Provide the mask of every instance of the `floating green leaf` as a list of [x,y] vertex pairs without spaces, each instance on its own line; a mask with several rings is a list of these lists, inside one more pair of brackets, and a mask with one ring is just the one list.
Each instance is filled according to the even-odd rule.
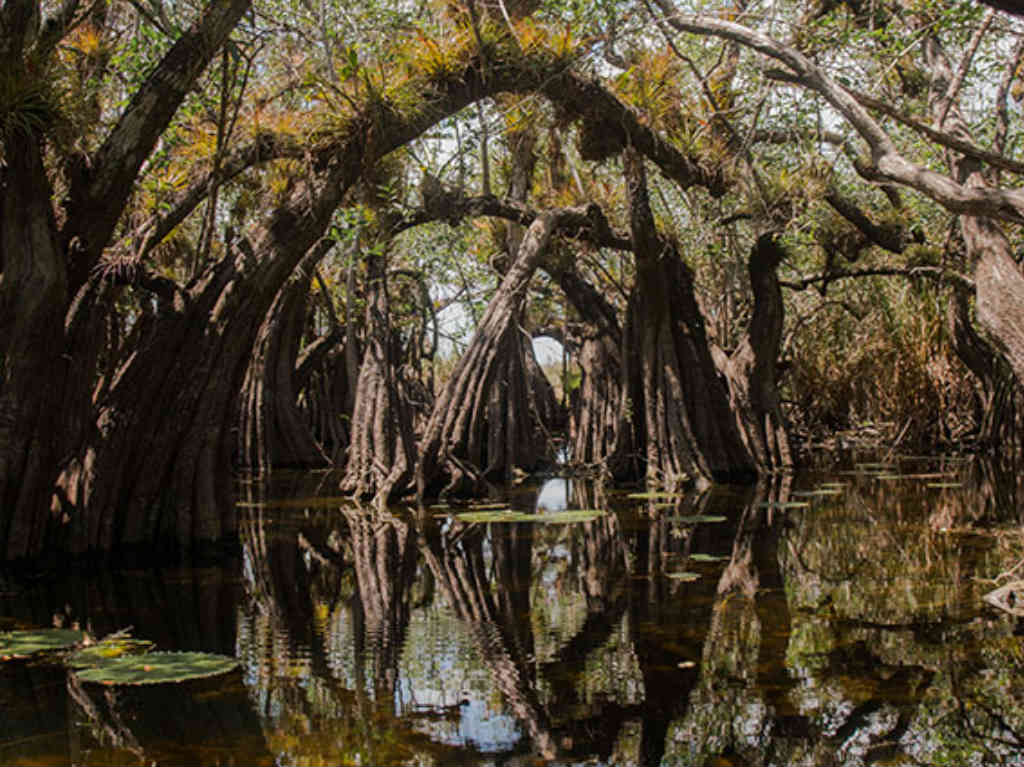
[[843,491],[839,488],[827,487],[823,487],[814,490],[800,491],[795,491],[790,494],[794,497],[817,497],[836,496],[841,495]]
[[674,580],[679,580],[685,582],[692,582],[700,579],[701,575],[697,573],[686,571],[688,572],[666,573],[666,576]]
[[85,668],[100,665],[115,658],[127,655],[141,655],[147,653],[155,646],[153,641],[125,638],[103,641],[84,648],[70,655],[66,662],[71,668]]
[[696,562],[718,562],[727,559],[727,557],[716,555],[711,555],[703,553],[693,553],[689,555],[689,560]]
[[457,519],[464,522],[472,522],[485,523],[489,522],[508,523],[521,522],[551,524],[564,524],[588,522],[608,513],[602,510],[585,510],[581,509],[542,513],[538,514],[505,510],[464,512],[456,515]]
[[682,497],[680,493],[666,492],[646,492],[632,493],[625,496],[629,499],[642,500],[654,500],[679,499]]
[[173,683],[214,676],[229,672],[239,665],[236,658],[221,655],[197,652],[155,652],[142,655],[127,655],[107,660],[93,667],[78,671],[77,676],[82,681],[110,685],[137,685]]
[[927,487],[932,488],[960,488],[964,485],[959,482],[931,482],[926,484]]
[[39,629],[31,630],[15,631],[0,633],[0,659],[7,660],[14,658],[23,658],[41,652],[61,650],[83,641],[85,637],[84,632],[76,630],[62,629]]
[[806,508],[810,507],[810,503],[805,501],[790,501],[786,502],[765,502],[758,504],[759,508],[783,510],[789,509]]
[[693,515],[672,517],[671,521],[687,524],[712,523],[718,523],[726,521],[727,517],[716,515],[699,515]]

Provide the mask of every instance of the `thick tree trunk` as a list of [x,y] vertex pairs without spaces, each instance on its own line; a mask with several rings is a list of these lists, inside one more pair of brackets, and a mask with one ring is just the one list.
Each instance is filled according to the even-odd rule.
[[[194,82],[250,4],[248,0],[212,3],[190,28],[184,32],[145,79],[97,151],[67,168],[68,188],[59,225],[54,215],[55,195],[43,161],[44,128],[17,130],[4,137],[4,171],[0,233],[0,392],[0,560],[28,558],[42,553],[62,516],[51,514],[55,483],[62,466],[79,445],[95,382],[100,339],[87,331],[106,309],[90,285],[91,275],[122,214],[139,170]],[[1,11],[0,77],[14,81],[39,79],[57,42],[31,50],[38,3],[7,3]]]
[[97,433],[89,440],[81,458],[66,469],[61,482],[73,511],[72,551],[110,551],[121,546],[144,544],[184,549],[198,542],[212,542],[235,529],[230,493],[233,406],[244,375],[246,359],[262,316],[239,305],[241,294],[232,290],[239,278],[233,258],[219,263],[196,293],[176,307],[165,306],[140,338],[140,349],[121,367],[117,379],[101,403]]
[[977,443],[984,448],[1003,447],[1020,444],[1020,394],[1021,390],[1016,378],[1003,356],[976,332],[970,316],[968,296],[958,290],[953,296],[947,309],[947,318],[953,350],[977,380],[976,397]]
[[591,285],[572,270],[562,270],[555,273],[560,286],[582,322],[583,328],[578,359],[582,374],[577,403],[573,409],[571,428],[572,463],[582,466],[599,466],[615,480],[626,481],[643,477],[643,460],[633,440],[634,434],[625,415],[627,409],[623,402],[623,335],[615,308]]
[[[308,422],[298,406],[298,392],[295,381],[298,358],[308,307],[309,287],[308,268],[300,267],[278,295],[259,331],[253,355],[248,367],[239,403],[237,465],[263,473],[275,466],[321,467],[329,464],[329,459],[315,438]],[[316,261],[320,254],[314,250],[304,261]]]
[[[1013,370],[1018,382],[1024,386],[1024,276],[1014,258],[1011,245],[997,220],[975,215],[960,215],[959,222],[968,254],[975,261],[976,310],[979,323],[991,336]],[[971,141],[971,133],[958,105],[949,101],[949,85],[954,77],[951,63],[937,38],[930,34],[924,40],[925,58],[931,74],[931,109],[940,129],[959,139]],[[969,189],[982,189],[989,186],[980,160],[950,151],[946,152],[948,164],[956,181]]]
[[352,412],[348,408],[350,401],[354,403],[354,383],[358,377],[358,364],[355,378],[350,379],[348,375],[348,348],[339,344],[343,341],[341,332],[334,331],[313,341],[301,351],[294,375],[294,385],[301,397],[300,409],[316,441],[330,458],[330,464],[339,464],[342,459],[342,453],[348,447]]
[[18,132],[5,141],[5,170],[0,231],[3,268],[0,284],[0,479],[0,559],[16,559],[37,554],[44,546],[49,508],[59,464],[67,448],[61,428],[63,410],[68,389],[83,382],[68,381],[69,361],[63,356],[65,311],[68,304],[68,278],[51,206],[51,191],[38,142]]
[[164,299],[162,307],[140,336],[138,348],[128,357],[98,404],[97,428],[74,463],[68,467],[60,481],[72,512],[72,551],[109,552],[119,547],[140,545],[181,550],[234,535],[236,521],[230,490],[236,404],[257,332],[282,287],[325,226],[343,191],[329,172],[319,179],[320,188],[300,185],[259,234],[255,249],[243,240],[185,292]]
[[776,271],[785,254],[772,234],[762,234],[750,252],[748,267],[754,299],[754,310],[747,332],[737,349],[726,359],[721,360],[719,368],[727,379],[731,407],[741,436],[748,451],[760,471],[769,472],[793,468],[793,462],[777,385],[777,360],[783,331],[784,307]]
[[692,275],[672,245],[657,233],[649,204],[643,160],[631,149],[623,153],[630,203],[632,236],[637,264],[637,279],[630,302],[625,333],[626,406],[632,406],[631,424],[636,445],[644,447],[647,481],[671,485],[697,479],[725,482],[750,482],[755,476],[755,469],[735,425],[724,384],[713,363],[702,316],[696,300]]
[[474,492],[484,480],[507,478],[514,467],[533,468],[546,456],[546,436],[525,360],[532,342],[520,327],[529,282],[541,262],[550,239],[561,224],[573,216],[588,215],[582,210],[542,212],[527,230],[515,258],[492,299],[466,351],[435,404],[421,444],[416,484],[421,497],[443,488],[445,492]]
[[361,497],[375,496],[381,502],[409,490],[415,463],[412,411],[405,389],[399,381],[396,345],[391,325],[385,259],[379,256],[370,256],[367,263],[368,279],[366,319],[366,346],[356,386],[350,443],[342,489]]

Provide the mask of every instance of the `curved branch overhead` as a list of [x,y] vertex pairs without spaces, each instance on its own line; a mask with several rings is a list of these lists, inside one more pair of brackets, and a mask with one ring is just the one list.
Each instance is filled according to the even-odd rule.
[[678,31],[701,35],[711,35],[738,43],[785,65],[792,74],[791,80],[819,94],[841,114],[867,144],[870,151],[870,166],[859,169],[865,177],[878,181],[888,181],[910,187],[930,198],[952,212],[966,215],[983,216],[1024,225],[1024,189],[966,186],[945,175],[910,161],[898,149],[892,139],[855,96],[826,74],[824,70],[796,49],[758,31],[734,22],[704,16],[677,14],[667,0],[656,0],[671,25]]

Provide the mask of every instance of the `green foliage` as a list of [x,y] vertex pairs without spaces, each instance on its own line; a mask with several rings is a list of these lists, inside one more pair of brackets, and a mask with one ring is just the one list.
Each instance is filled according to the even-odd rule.
[[0,73],[0,151],[15,135],[32,138],[41,138],[51,131],[62,118],[59,92],[49,74],[45,72],[35,77],[26,76],[23,72],[14,73],[4,68]]

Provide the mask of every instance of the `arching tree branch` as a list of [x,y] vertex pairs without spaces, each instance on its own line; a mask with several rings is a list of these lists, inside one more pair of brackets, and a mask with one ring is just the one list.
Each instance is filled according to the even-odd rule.
[[878,181],[890,181],[913,188],[954,213],[988,217],[1024,225],[1024,190],[966,186],[947,176],[911,162],[901,154],[890,136],[853,95],[829,77],[824,70],[797,50],[767,35],[737,23],[715,18],[677,14],[667,0],[656,0],[671,25],[679,31],[701,35],[712,35],[737,42],[785,65],[792,73],[789,79],[818,93],[844,117],[867,144],[870,151],[871,166],[859,169],[866,178]]

